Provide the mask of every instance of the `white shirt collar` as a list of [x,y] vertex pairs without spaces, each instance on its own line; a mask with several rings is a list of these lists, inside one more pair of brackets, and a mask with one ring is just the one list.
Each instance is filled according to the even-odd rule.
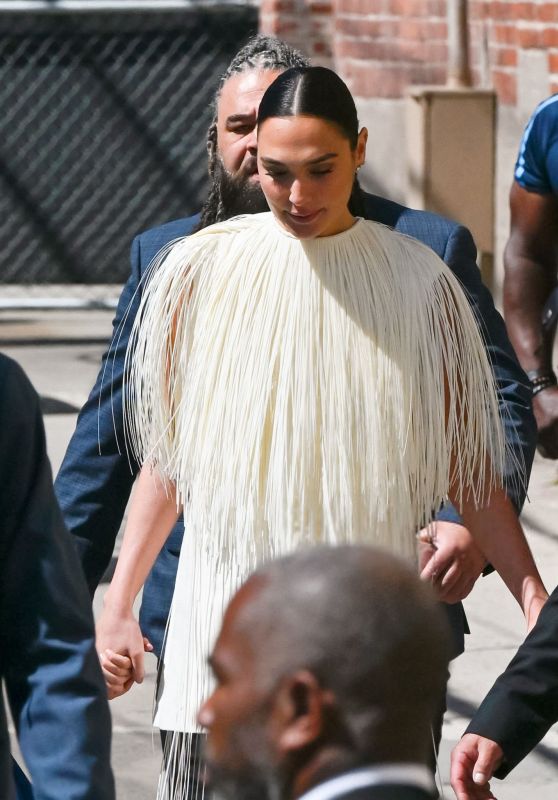
[[431,774],[426,766],[412,763],[392,763],[366,767],[348,772],[325,781],[302,795],[298,800],[330,800],[353,791],[370,786],[397,784],[402,784],[419,788],[432,795],[436,787]]

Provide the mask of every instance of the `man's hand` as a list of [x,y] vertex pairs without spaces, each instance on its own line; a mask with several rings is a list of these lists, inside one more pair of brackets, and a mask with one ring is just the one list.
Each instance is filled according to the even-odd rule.
[[475,734],[465,734],[452,752],[450,777],[453,790],[458,800],[489,800],[496,797],[491,791],[489,782],[497,768],[503,760],[503,752],[501,748],[496,742]]
[[549,459],[558,459],[558,387],[550,387],[538,393],[533,399],[533,409],[537,423],[538,435],[538,442],[537,449],[542,456]]
[[422,530],[419,535],[419,563],[420,575],[423,580],[431,582],[440,600],[447,603],[455,603],[465,598],[471,591],[477,579],[486,565],[486,559],[469,532],[463,525],[445,521],[436,521],[430,528]]

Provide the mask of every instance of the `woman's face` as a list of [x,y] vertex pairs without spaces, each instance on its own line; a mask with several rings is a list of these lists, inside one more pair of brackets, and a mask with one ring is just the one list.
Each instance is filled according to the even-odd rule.
[[349,228],[355,220],[347,208],[357,167],[364,163],[367,129],[361,129],[356,149],[352,150],[349,141],[335,125],[317,117],[301,116],[267,118],[258,129],[258,168],[261,186],[270,208],[282,226],[298,238],[312,238],[333,235]]

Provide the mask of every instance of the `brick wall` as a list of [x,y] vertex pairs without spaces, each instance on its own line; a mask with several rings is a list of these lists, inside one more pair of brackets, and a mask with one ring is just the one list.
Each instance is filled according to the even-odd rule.
[[260,7],[260,28],[261,32],[274,35],[286,40],[312,58],[313,63],[333,67],[333,47],[334,17],[333,0],[261,0]]
[[[447,49],[446,0],[260,0],[261,29],[286,39],[310,55],[315,62],[334,66],[348,82],[355,96],[363,98],[400,98],[409,84],[444,84],[446,79]],[[545,54],[548,62],[548,86],[540,87],[542,96],[558,91],[558,2],[534,2],[530,0],[469,0],[470,51],[474,85],[495,88],[503,105],[516,105],[518,92],[518,70],[522,54],[535,50]]]
[[347,80],[354,94],[360,97],[380,97],[389,98],[400,97],[408,85],[420,83],[437,84],[445,81],[447,57],[447,29],[445,17],[445,0],[338,0],[336,4],[334,46],[337,67]]

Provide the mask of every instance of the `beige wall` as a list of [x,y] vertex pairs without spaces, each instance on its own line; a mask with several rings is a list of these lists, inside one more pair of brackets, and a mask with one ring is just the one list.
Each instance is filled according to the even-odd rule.
[[[408,199],[405,155],[407,146],[407,136],[404,100],[378,99],[374,100],[359,100],[357,104],[361,123],[369,129],[369,140],[366,165],[360,174],[364,188],[403,203]],[[509,228],[508,194],[513,177],[513,169],[522,132],[532,110],[545,95],[537,92],[532,83],[538,65],[526,64],[524,73],[525,85],[523,108],[500,105],[497,112],[495,198],[495,249],[494,270],[495,276],[494,293],[496,301],[500,304],[503,273],[502,254]]]

